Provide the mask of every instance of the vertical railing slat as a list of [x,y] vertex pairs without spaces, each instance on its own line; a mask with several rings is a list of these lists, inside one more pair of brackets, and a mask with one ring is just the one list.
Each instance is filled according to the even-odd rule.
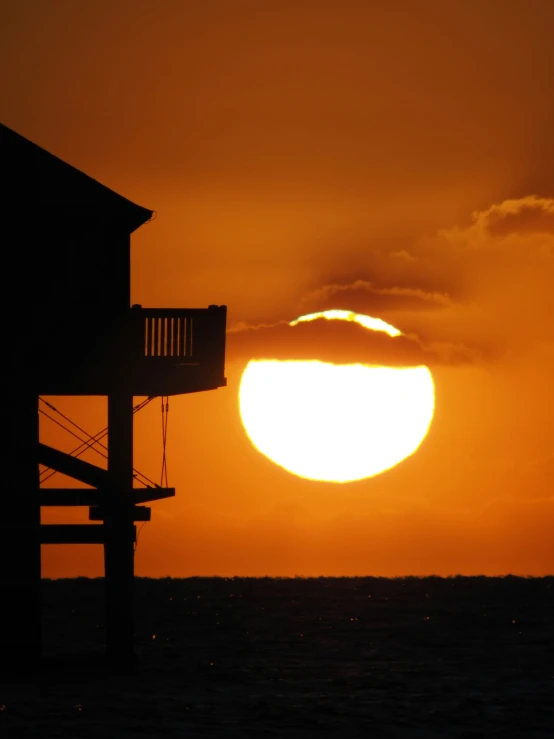
[[[224,347],[224,339],[217,328],[218,321],[208,320],[211,316],[205,316],[197,311],[158,311],[154,309],[147,312],[142,321],[142,351],[144,357],[171,358],[184,358],[201,362],[203,357],[211,356],[210,346],[213,342]],[[224,335],[225,327],[223,322],[222,329]],[[213,351],[217,354],[216,346]]]
[[154,316],[153,321],[154,325],[153,330],[153,349],[152,356],[158,356],[159,331],[159,318]]
[[188,335],[188,356],[191,357],[193,356],[193,319],[189,318],[188,326],[189,330]]

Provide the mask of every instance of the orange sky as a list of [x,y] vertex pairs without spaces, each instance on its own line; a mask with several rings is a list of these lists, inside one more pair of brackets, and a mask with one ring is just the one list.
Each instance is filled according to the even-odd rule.
[[[177,498],[153,504],[152,522],[142,527],[136,557],[137,575],[219,575],[546,574],[554,571],[554,451],[552,447],[554,351],[554,4],[549,0],[376,2],[285,0],[55,1],[48,3],[0,1],[0,118],[5,124],[139,204],[157,210],[157,218],[133,235],[133,302],[162,307],[229,305],[228,388],[170,400],[168,474]],[[383,318],[405,332],[433,372],[437,387],[437,414],[429,436],[417,454],[382,476],[344,486],[312,482],[291,476],[256,452],[240,426],[237,402],[238,380],[248,357],[296,351],[280,321],[328,307],[350,308]],[[159,400],[136,416],[135,466],[157,482],[161,466],[161,428]],[[44,576],[99,575],[102,563],[100,547],[44,547]],[[91,432],[105,426],[105,408],[97,401],[61,397],[54,404]],[[69,452],[76,442],[45,421],[42,438]],[[44,521],[86,520],[86,511],[45,511]],[[310,345],[317,352],[319,329],[309,328]]]

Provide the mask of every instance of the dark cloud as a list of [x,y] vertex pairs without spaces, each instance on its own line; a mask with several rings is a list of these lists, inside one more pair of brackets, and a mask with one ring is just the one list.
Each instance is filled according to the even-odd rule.
[[506,200],[492,205],[485,210],[472,212],[470,224],[465,228],[456,227],[440,231],[438,235],[439,250],[434,250],[435,257],[447,254],[449,249],[460,252],[476,249],[504,249],[507,255],[511,244],[517,244],[524,253],[529,252],[537,242],[537,237],[548,238],[554,236],[554,198],[540,198],[534,195],[519,198]]
[[[320,276],[319,283],[312,283],[272,319],[258,324],[246,321],[234,324],[229,333],[229,358],[317,359],[339,363],[360,363],[408,366],[423,364],[430,366],[492,363],[534,351],[536,346],[554,336],[550,324],[545,318],[554,308],[551,285],[554,268],[554,233],[548,233],[554,213],[554,200],[530,196],[514,200],[505,201],[473,214],[470,224],[426,236],[402,250],[396,242],[367,250],[365,260],[356,271],[338,262],[335,270]],[[403,336],[395,339],[346,322],[320,320],[291,328],[287,323],[298,316],[332,309],[342,309],[383,319],[403,331]]]
[[417,366],[422,365],[472,363],[480,360],[479,352],[461,344],[437,341],[425,343],[413,334],[391,337],[383,332],[370,330],[348,321],[318,319],[313,321],[290,326],[285,321],[271,325],[248,326],[244,324],[237,326],[228,333],[228,353],[231,360],[242,359],[315,360],[337,363],[360,363],[372,365],[401,366]]
[[399,310],[428,310],[434,308],[443,308],[452,305],[452,300],[446,292],[428,291],[418,287],[410,287],[394,285],[390,286],[379,285],[372,281],[358,279],[349,283],[337,283],[327,284],[312,291],[303,298],[303,305],[317,311],[339,308],[370,315],[378,315],[384,312]]
[[554,234],[554,200],[530,196],[517,200],[508,200],[499,205],[495,205],[486,211],[475,216],[475,223],[493,237],[505,237],[513,234],[526,235],[545,233]]
[[299,314],[339,308],[382,318],[412,336],[427,363],[497,362],[508,356],[516,357],[536,350],[537,346],[554,336],[550,315],[554,309],[552,282],[554,275],[554,199],[529,196],[503,201],[473,213],[469,224],[425,235],[402,249],[398,243],[373,246],[365,252],[365,263],[360,263],[356,272],[343,270],[339,260],[335,273],[330,272],[303,294],[298,303]]

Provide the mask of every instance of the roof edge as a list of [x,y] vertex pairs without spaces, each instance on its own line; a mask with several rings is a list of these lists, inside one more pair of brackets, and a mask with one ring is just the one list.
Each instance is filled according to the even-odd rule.
[[[47,171],[49,166],[63,172],[68,181],[72,180],[83,188],[86,196],[85,200],[90,201],[91,207],[99,205],[95,200],[103,201],[102,205],[108,210],[118,210],[122,215],[130,234],[152,219],[155,211],[146,208],[135,203],[69,163],[4,124],[0,122],[0,136],[3,146],[10,146],[37,157]],[[49,198],[44,198],[45,205],[49,203]],[[72,183],[67,188],[71,189]]]

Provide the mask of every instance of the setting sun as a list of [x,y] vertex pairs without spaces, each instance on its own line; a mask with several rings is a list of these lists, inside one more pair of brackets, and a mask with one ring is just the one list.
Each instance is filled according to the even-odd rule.
[[[415,452],[427,434],[434,412],[434,384],[429,368],[422,366],[401,368],[355,364],[335,364],[318,361],[251,360],[243,373],[239,394],[240,411],[243,424],[253,445],[276,464],[301,477],[328,482],[348,482],[374,476],[394,466]],[[371,330],[385,331],[392,337],[400,335],[400,331],[377,319],[341,311],[329,311],[300,318],[290,324],[322,318],[354,321]]]

